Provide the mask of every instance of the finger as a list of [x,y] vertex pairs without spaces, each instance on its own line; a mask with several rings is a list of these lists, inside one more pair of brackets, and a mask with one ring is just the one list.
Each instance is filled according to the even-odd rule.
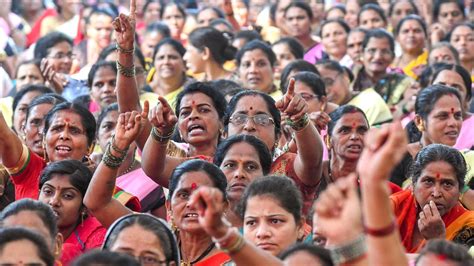
[[430,204],[431,211],[433,215],[433,217],[440,218],[438,217],[442,217],[441,216],[437,207],[435,203],[433,202],[435,201],[430,201],[429,206]]
[[428,204],[427,204],[423,207],[422,211],[423,209],[424,216],[428,219],[433,216],[430,205]]
[[383,144],[386,140],[388,136],[388,128],[383,126],[379,129],[375,128],[373,128],[368,132],[370,133],[365,135],[365,141],[367,146],[370,150],[375,151],[379,149]]
[[290,98],[287,106],[284,110],[284,112],[290,115],[290,116],[298,112],[299,111],[298,108],[301,108],[304,101],[304,100],[299,97],[300,96],[296,96],[291,99]]
[[113,26],[115,31],[117,32],[121,32],[121,29],[120,20],[118,17],[114,19],[112,23]]
[[136,15],[136,0],[131,0],[130,3],[130,17],[134,19]]
[[158,99],[159,103],[161,104],[164,111],[172,111],[172,109],[168,102],[167,101],[163,96],[159,96]]
[[294,94],[295,79],[291,78],[288,85],[287,90],[285,94],[286,95],[291,96],[295,95]]
[[141,115],[143,119],[146,119],[149,113],[150,109],[149,101],[147,100],[146,99],[143,105],[143,109]]
[[122,32],[126,32],[129,28],[129,25],[128,20],[125,14],[120,14],[119,16],[121,23],[121,28]]
[[125,125],[125,116],[124,114],[120,114],[119,117],[117,127],[124,127]]

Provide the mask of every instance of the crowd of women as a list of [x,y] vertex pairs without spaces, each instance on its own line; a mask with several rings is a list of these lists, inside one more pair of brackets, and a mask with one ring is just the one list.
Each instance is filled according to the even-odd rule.
[[355,0],[337,1],[312,0],[290,1],[229,0],[189,1],[135,0],[126,1],[8,0],[0,12],[0,154],[0,265],[414,265],[474,265],[474,148],[474,102],[472,98],[474,74],[474,25],[469,21],[474,7],[460,0],[398,1]]

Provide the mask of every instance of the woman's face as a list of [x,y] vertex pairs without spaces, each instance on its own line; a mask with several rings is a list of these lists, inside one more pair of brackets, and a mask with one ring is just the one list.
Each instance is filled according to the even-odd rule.
[[165,44],[160,47],[155,56],[154,61],[154,65],[156,69],[158,76],[163,79],[175,78],[184,74],[185,68],[184,61],[181,55],[176,51],[172,45]]
[[308,113],[323,111],[325,108],[326,103],[327,105],[327,100],[324,96],[324,99],[320,99],[306,83],[300,81],[296,81],[294,85],[294,91],[295,93],[300,95],[306,102],[308,106]]
[[311,34],[311,21],[308,15],[304,9],[297,7],[291,7],[286,12],[285,16],[288,32],[292,37],[299,38],[303,38]]
[[208,174],[202,171],[186,172],[181,176],[180,180],[171,198],[171,215],[174,223],[181,231],[190,232],[203,231],[203,230],[198,221],[198,217],[197,210],[189,205],[189,199],[192,192],[200,186],[204,186],[215,187]]
[[115,131],[115,130],[119,115],[119,111],[111,111],[107,113],[107,114],[104,118],[99,126],[97,137],[99,146],[101,147],[102,151],[104,151],[105,152],[107,145],[112,136],[112,135]]
[[142,51],[145,58],[152,58],[155,46],[162,40],[164,39],[164,36],[160,33],[157,31],[153,31],[155,32],[146,32],[143,37],[143,40],[140,46],[141,50]]
[[117,102],[117,96],[115,92],[116,86],[116,79],[117,75],[115,71],[114,71],[109,67],[100,67],[96,72],[92,84],[91,93],[91,97],[93,101],[99,104],[101,108],[106,107],[111,104]]
[[298,251],[282,260],[284,261],[284,265],[290,266],[307,265],[319,266],[326,265],[316,256],[311,254],[311,253],[304,251]]
[[287,26],[285,15],[285,10],[287,6],[291,3],[291,0],[283,0],[281,1],[277,1],[276,4],[277,4],[275,16],[275,23],[277,28],[284,29],[285,33],[286,32],[288,31]]
[[159,263],[167,260],[160,241],[156,235],[148,230],[137,224],[124,228],[118,235],[116,239],[110,248],[110,251],[127,254],[137,259],[144,265],[162,265]]
[[80,115],[70,110],[62,110],[64,111],[59,111],[54,114],[51,120],[50,126],[45,136],[46,144],[46,151],[50,161],[56,161],[68,159],[72,159],[81,161],[88,153],[89,147],[85,129]]
[[186,63],[186,67],[193,73],[197,73],[195,74],[201,73],[205,71],[205,61],[203,57],[204,53],[192,45],[190,43],[187,48],[186,52],[183,58]]
[[263,51],[259,49],[248,51],[243,54],[239,68],[239,76],[245,88],[258,90],[264,92],[271,92],[273,85],[273,68],[269,59]]
[[147,8],[144,13],[144,22],[148,24],[161,19],[160,16],[161,8],[162,8],[160,3],[158,2],[151,2],[147,7]]
[[394,4],[392,15],[390,16],[392,27],[396,28],[400,20],[409,15],[415,13],[415,11],[412,6],[408,1],[399,1]]
[[32,100],[40,95],[41,93],[36,91],[32,91],[25,94],[18,103],[18,104],[13,112],[14,112],[13,119],[13,126],[16,132],[19,133],[23,132],[23,125],[25,121],[26,116],[28,107]]
[[170,29],[171,33],[171,36],[175,39],[180,40],[181,36],[185,23],[185,18],[176,5],[169,5],[165,7],[165,10],[163,14],[163,21],[167,24]]
[[[249,118],[258,115],[264,116],[266,121],[268,118],[273,119],[271,114],[264,99],[256,95],[252,96],[248,95],[241,98],[238,102],[228,125],[228,136],[231,136],[239,134],[246,134],[255,136],[264,142],[270,151],[272,151],[276,140],[275,131],[275,123],[272,121],[265,125],[255,123],[255,120]],[[233,118],[242,115],[246,115],[247,117],[246,121],[242,124],[238,124]]]
[[287,43],[280,43],[278,44],[274,45],[273,44],[272,49],[275,54],[277,59],[275,67],[275,76],[279,76],[277,77],[280,78],[281,73],[286,66],[293,61],[297,59],[296,58],[292,53]]
[[414,186],[414,192],[415,198],[419,206],[423,207],[433,201],[436,205],[441,216],[446,214],[457,204],[460,194],[458,181],[455,175],[455,172],[451,164],[444,161],[437,161],[427,164],[426,166],[422,171],[420,176]]
[[348,77],[342,73],[340,73],[337,71],[325,68],[320,66],[321,67],[317,67],[318,71],[320,75],[323,80],[327,94],[328,101],[336,104],[341,105],[345,104],[351,97],[350,82]]
[[260,196],[255,196],[248,199],[243,224],[244,237],[258,247],[276,256],[282,251],[286,249],[293,244],[297,242],[298,237],[300,237],[302,225],[296,223],[294,216],[280,205],[278,201],[273,197],[269,195],[264,195]]
[[345,15],[343,11],[341,9],[337,8],[332,8],[334,9],[329,10],[326,15],[326,19],[329,20],[337,19],[344,20]]
[[29,240],[24,239],[12,241],[4,245],[4,246],[0,252],[0,263],[3,265],[46,265],[44,261],[41,259],[38,248],[34,243]]
[[25,123],[25,145],[29,148],[35,153],[41,157],[45,156],[44,155],[43,138],[44,118],[48,112],[52,109],[53,105],[46,103],[45,104],[35,105],[30,111],[28,118]]
[[461,104],[455,95],[444,95],[435,104],[432,111],[429,114],[426,120],[424,120],[424,129],[422,138],[428,143],[425,144],[438,143],[451,146],[455,144],[462,126],[462,113]]
[[213,143],[217,146],[217,140],[219,137],[219,132],[222,127],[219,116],[212,100],[210,97],[202,93],[194,93],[185,95],[181,100],[178,118],[178,128],[181,136],[184,141],[192,145],[207,143]]
[[16,81],[16,86],[18,91],[20,91],[24,86],[29,85],[43,85],[44,83],[44,79],[39,68],[34,64],[22,64],[18,69]]
[[456,64],[456,61],[455,56],[449,48],[445,46],[441,46],[441,47],[431,50],[428,60],[428,64],[431,65],[442,62],[449,64]]
[[461,96],[461,97],[464,101],[464,106],[467,107],[469,102],[466,98],[467,90],[467,89],[463,80],[460,74],[453,70],[445,70],[441,71],[433,82],[433,84],[440,84],[455,88],[456,89],[460,92]]
[[360,10],[360,7],[357,0],[347,0],[346,4],[346,8],[347,12],[344,18],[344,19],[348,25],[352,28],[356,28],[358,25],[357,17]]
[[381,28],[385,28],[386,27],[385,23],[383,19],[376,11],[369,9],[364,11],[360,14],[360,18],[359,25],[360,27],[368,30],[373,29]]
[[394,56],[391,49],[389,40],[385,38],[370,38],[363,53],[363,62],[366,72],[371,76],[376,76],[383,75],[387,70],[388,66],[393,62]]
[[455,48],[459,54],[460,61],[464,62],[474,60],[474,31],[467,26],[459,26],[454,29],[452,33],[450,42]]
[[363,114],[359,112],[345,113],[337,122],[332,132],[330,142],[330,147],[328,148],[334,158],[339,158],[343,160],[354,161],[358,160],[364,148],[364,137],[369,128],[369,126]]
[[197,18],[196,17],[198,27],[204,27],[209,26],[212,21],[219,18],[218,14],[212,9],[210,8],[208,8],[198,13]]
[[227,194],[230,200],[236,202],[240,200],[243,193],[248,184],[256,178],[264,176],[257,150],[251,145],[245,142],[240,142],[232,145],[228,150],[220,166],[220,168],[227,178]]
[[455,2],[448,2],[446,3],[442,3],[439,10],[438,21],[446,30],[450,31],[453,27],[455,25],[462,22],[464,19],[462,14],[463,10],[460,10],[458,4]]
[[425,46],[425,42],[426,38],[422,27],[417,20],[408,20],[403,23],[400,29],[397,39],[401,46],[403,51],[407,53],[422,53]]
[[49,62],[52,66],[53,70],[59,73],[65,74],[69,74],[71,70],[73,58],[72,47],[67,41],[58,43],[49,49],[47,57]]
[[363,49],[362,44],[365,37],[365,33],[358,31],[356,32],[350,32],[347,39],[347,53],[351,58],[354,62],[360,62],[363,53]]
[[87,33],[88,37],[96,43],[102,49],[106,47],[110,44],[112,37],[113,27],[112,23],[113,19],[109,16],[104,14],[92,14],[90,17],[90,23],[87,28]]
[[331,22],[333,23],[326,24],[322,30],[321,34],[322,38],[322,43],[326,52],[332,58],[338,60],[342,58],[346,54],[347,48],[347,34],[343,27],[337,22]]
[[66,175],[54,174],[52,178],[44,184],[41,188],[38,200],[51,206],[56,216],[58,224],[58,228],[62,230],[74,228],[77,226],[82,214],[83,208],[82,202],[83,196],[78,189],[71,184],[70,180],[70,176]]

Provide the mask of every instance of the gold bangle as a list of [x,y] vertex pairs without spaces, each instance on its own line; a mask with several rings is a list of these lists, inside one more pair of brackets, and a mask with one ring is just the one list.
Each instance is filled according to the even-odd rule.
[[168,134],[164,136],[160,135],[156,127],[153,127],[151,131],[151,135],[155,141],[156,140],[158,142],[163,143],[168,141],[172,136],[174,132],[174,130],[173,130]]
[[126,54],[133,54],[135,50],[135,49],[134,45],[131,49],[126,49],[122,47],[117,43],[116,44],[116,50],[121,53]]
[[131,78],[135,76],[135,66],[133,65],[129,67],[127,67],[123,65],[117,60],[116,62],[117,64],[117,69],[120,74],[126,77],[127,77]]

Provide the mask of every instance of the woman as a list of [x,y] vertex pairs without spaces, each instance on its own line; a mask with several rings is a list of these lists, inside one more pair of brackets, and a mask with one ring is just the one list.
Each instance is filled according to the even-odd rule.
[[474,65],[472,61],[474,60],[474,26],[468,22],[464,24],[460,24],[454,27],[449,37],[449,42],[455,47],[459,54],[459,58],[463,67],[471,74],[471,80],[472,78],[474,69]]
[[[12,119],[9,125],[12,125],[12,128],[15,133],[20,134],[23,132],[24,123],[28,108],[29,105],[33,99],[47,93],[52,93],[51,89],[47,87],[39,85],[31,85],[26,87],[17,93],[13,99],[12,108],[13,113],[12,114]],[[4,118],[8,115],[2,109],[2,114]]]
[[8,228],[0,231],[0,261],[4,264],[16,265],[19,264],[27,264],[53,266],[54,264],[54,257],[48,249],[44,239],[38,234],[22,228]]
[[240,80],[245,88],[257,90],[270,95],[272,98],[277,99],[282,96],[281,91],[273,84],[274,68],[276,61],[276,57],[270,46],[261,41],[255,40],[248,43],[236,53],[236,59],[238,70]]
[[474,142],[470,133],[474,128],[474,118],[472,118],[472,114],[468,112],[472,95],[472,93],[470,89],[472,85],[469,74],[462,66],[456,65],[446,65],[444,64],[434,70],[431,84],[439,84],[448,86],[458,90],[462,98],[463,120],[462,127],[459,133],[456,143],[453,147],[459,149],[470,149],[474,146]]
[[186,42],[187,36],[183,33],[186,20],[186,11],[179,3],[175,1],[171,1],[164,6],[161,10],[160,16],[164,23],[167,24],[170,29],[172,38],[178,41],[183,44]]
[[465,12],[464,14],[465,7],[463,1],[449,0],[447,1],[436,1],[433,10],[434,20],[441,25],[442,29],[447,33],[451,32],[456,24],[462,23],[465,19]]
[[142,34],[138,35],[142,35],[144,30],[145,29],[150,25],[156,21],[160,21],[161,19],[161,11],[164,4],[161,0],[146,0],[146,2],[143,6],[142,12],[143,16],[142,20],[137,23],[137,31]]
[[45,117],[45,123],[43,131],[46,160],[40,157],[24,145],[16,134],[7,127],[3,115],[0,119],[0,135],[3,137],[0,145],[0,155],[5,166],[11,175],[15,186],[15,193],[16,199],[27,198],[38,198],[40,192],[36,189],[39,185],[40,177],[40,173],[46,165],[48,159],[52,162],[68,159],[82,160],[87,158],[93,148],[96,124],[94,117],[87,109],[67,102],[55,106]]
[[362,6],[358,14],[357,19],[359,27],[369,30],[372,29],[384,29],[387,27],[388,23],[387,19],[383,10],[380,6],[375,4],[370,3]]
[[422,18],[416,15],[409,15],[401,20],[394,31],[396,38],[402,49],[402,55],[394,60],[394,66],[403,70],[404,74],[416,79],[421,72],[421,68],[427,64],[428,55],[428,51],[425,50],[427,37],[427,28],[425,23]]
[[153,22],[147,26],[144,30],[142,39],[140,43],[140,50],[142,51],[146,61],[146,65],[149,66],[153,61],[153,52],[156,45],[161,41],[166,38],[171,38],[171,33],[168,26],[162,22]]
[[416,253],[422,248],[427,240],[435,238],[441,238],[460,243],[467,241],[460,236],[465,234],[474,228],[474,212],[465,210],[458,201],[461,191],[464,186],[464,180],[467,170],[466,163],[461,153],[455,149],[439,144],[432,144],[421,149],[415,158],[412,168],[412,177],[413,189],[400,192],[391,196],[392,203],[403,244],[407,252]]
[[180,257],[177,243],[173,234],[166,222],[153,216],[146,214],[131,214],[122,217],[115,221],[110,227],[107,232],[102,249],[127,254],[135,258],[144,265],[151,264],[165,263],[167,265],[180,265]]
[[219,31],[211,27],[200,27],[191,32],[188,38],[188,47],[183,58],[186,62],[187,67],[192,73],[197,74],[205,73],[201,81],[210,81],[220,79],[232,79],[233,73],[224,69],[224,64],[226,61],[233,60],[236,52],[236,48],[232,46],[226,37]]
[[321,24],[320,32],[321,42],[324,48],[324,52],[328,55],[330,59],[340,62],[340,64],[347,67],[351,67],[353,63],[349,56],[347,54],[347,41],[348,35],[350,31],[350,27],[342,20],[326,20]]
[[358,25],[358,15],[361,7],[358,0],[348,0],[346,3],[346,8],[347,12],[344,18],[344,20],[351,28],[352,29],[356,28]]
[[362,55],[364,51],[363,50],[362,45],[366,36],[368,32],[367,30],[360,28],[353,28],[349,33],[347,39],[347,54],[351,59],[353,63],[352,67],[350,68],[355,69],[356,69],[362,65],[363,63],[363,59]]
[[223,172],[227,179],[227,192],[229,203],[229,207],[226,213],[226,219],[235,227],[242,227],[242,222],[238,214],[238,204],[242,197],[243,192],[253,180],[268,174],[270,170],[272,160],[271,155],[266,146],[262,141],[251,135],[235,135],[221,142],[218,147],[214,158],[214,162]]
[[461,64],[458,51],[448,42],[446,42],[442,41],[444,42],[439,42],[432,46],[430,49],[428,57],[428,65],[432,65],[436,63],[444,63],[456,65],[460,65]]
[[347,13],[346,6],[343,4],[335,4],[326,11],[326,20],[343,20]]
[[275,75],[275,80],[280,80],[283,69],[290,63],[295,60],[303,59],[304,53],[304,49],[302,45],[294,38],[290,37],[285,37],[272,44],[272,50],[276,56]]
[[393,30],[399,23],[403,18],[413,14],[413,15],[417,15],[419,14],[418,9],[414,2],[411,0],[401,0],[403,1],[392,2],[389,7],[388,16],[390,20],[390,25],[392,29]]
[[462,99],[460,94],[456,89],[441,85],[432,85],[420,91],[417,96],[415,106],[415,110],[416,116],[414,121],[416,126],[421,133],[420,141],[408,144],[408,151],[400,164],[396,167],[391,176],[390,180],[400,186],[402,186],[405,179],[409,177],[409,167],[413,159],[422,148],[428,145],[435,143],[443,144],[449,146],[454,146],[457,140],[462,124]]
[[331,258],[329,250],[313,245],[304,243],[299,243],[291,246],[280,254],[279,257],[282,260],[288,265],[312,265],[333,266],[334,264]]
[[30,85],[44,85],[45,80],[41,72],[40,65],[40,60],[30,60],[21,62],[17,65],[16,78],[16,83],[15,88],[17,92],[21,91],[25,86]]
[[208,27],[213,20],[218,19],[225,19],[225,15],[223,11],[217,7],[211,6],[205,6],[201,8],[197,12],[196,16],[197,26],[200,27]]
[[313,15],[312,11],[310,7],[307,3],[303,2],[291,2],[285,9],[284,14],[289,35],[297,39],[303,46],[306,52],[305,51],[304,59],[311,63],[314,63],[322,57],[322,47],[320,44],[312,34],[311,26],[311,22],[313,19]]

